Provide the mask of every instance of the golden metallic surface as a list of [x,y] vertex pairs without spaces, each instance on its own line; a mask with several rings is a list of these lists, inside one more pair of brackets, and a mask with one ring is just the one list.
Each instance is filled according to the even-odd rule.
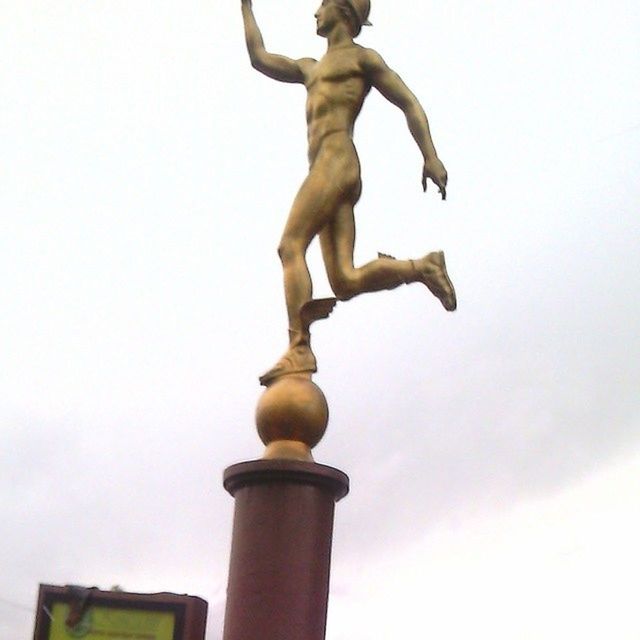
[[[252,9],[252,0],[241,0],[247,49],[253,67],[273,79],[284,82],[304,84],[307,91],[306,114],[307,119],[309,172],[295,197],[278,249],[284,272],[284,285],[289,327],[289,348],[280,360],[259,379],[266,387],[285,375],[305,373],[312,374],[318,369],[310,343],[310,326],[316,320],[327,317],[336,300],[347,300],[363,293],[395,288],[403,284],[421,283],[438,298],[447,311],[456,309],[455,291],[446,271],[443,252],[427,253],[423,258],[398,260],[384,254],[362,266],[354,266],[353,258],[355,237],[354,209],[362,189],[359,160],[353,141],[354,124],[368,94],[373,87],[404,112],[409,130],[423,156],[422,185],[426,192],[428,179],[435,183],[444,200],[446,196],[447,173],[435,150],[425,112],[416,98],[397,74],[389,68],[377,52],[357,45],[353,39],[368,22],[369,0],[323,0],[315,15],[317,34],[327,39],[328,49],[320,60],[309,58],[293,59],[267,52]],[[315,236],[319,236],[324,263],[335,299],[316,300],[312,299],[312,284],[306,262],[307,248]]]
[[314,462],[310,447],[309,448],[305,443],[293,440],[277,440],[270,443],[266,448],[262,458],[266,460],[289,460],[307,462]]
[[[368,263],[356,267],[353,260],[355,239],[354,209],[362,190],[360,163],[353,139],[354,124],[372,87],[405,113],[408,128],[423,156],[422,187],[426,192],[429,179],[437,186],[444,201],[446,197],[447,173],[435,150],[426,114],[417,99],[397,74],[389,68],[379,54],[354,42],[363,25],[368,24],[369,0],[323,0],[315,15],[317,34],[327,40],[327,51],[320,60],[309,58],[293,59],[267,52],[252,9],[252,0],[241,0],[246,43],[252,67],[276,81],[303,84],[307,91],[306,111],[309,171],[294,199],[278,248],[284,274],[284,288],[288,319],[289,347],[279,361],[259,379],[267,389],[258,403],[256,418],[260,437],[267,446],[265,458],[310,459],[310,451],[324,434],[328,419],[325,395],[310,381],[318,366],[311,347],[310,326],[317,320],[328,317],[338,300],[345,301],[363,293],[395,288],[403,284],[420,283],[438,299],[447,311],[455,310],[457,303],[453,285],[448,276],[443,252],[435,251],[414,259],[397,259],[383,253]],[[318,235],[327,276],[335,298],[314,299],[306,258],[307,248]]]
[[322,439],[328,423],[328,406],[324,395],[320,388],[305,375],[287,375],[281,377],[267,387],[259,400],[256,411],[256,423],[260,438],[267,447],[264,458],[281,458],[297,460],[311,460],[311,449]]

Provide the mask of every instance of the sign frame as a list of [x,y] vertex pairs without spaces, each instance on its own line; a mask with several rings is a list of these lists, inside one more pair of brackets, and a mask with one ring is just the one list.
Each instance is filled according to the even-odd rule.
[[[206,625],[207,602],[199,597],[165,592],[152,594],[144,594],[116,591],[103,591],[95,588],[85,590],[90,595],[85,608],[89,609],[93,606],[123,611],[145,611],[173,614],[174,623],[172,640],[204,640]],[[50,640],[51,628],[51,612],[56,604],[70,604],[77,600],[77,590],[70,586],[65,587],[41,584],[39,588],[38,602],[33,640]],[[82,636],[78,636],[78,640],[82,640]]]

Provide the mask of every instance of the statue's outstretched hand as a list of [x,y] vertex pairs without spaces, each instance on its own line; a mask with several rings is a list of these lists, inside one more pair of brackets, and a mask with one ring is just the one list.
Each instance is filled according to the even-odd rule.
[[438,188],[443,200],[446,200],[446,187],[448,178],[446,169],[441,161],[437,157],[424,161],[422,180],[423,191],[427,191],[427,179],[431,179],[435,183]]

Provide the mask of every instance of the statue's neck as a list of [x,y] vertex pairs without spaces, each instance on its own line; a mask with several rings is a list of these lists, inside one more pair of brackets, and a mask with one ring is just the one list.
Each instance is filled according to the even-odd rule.
[[335,48],[344,47],[349,45],[353,45],[353,38],[347,29],[341,25],[337,25],[337,27],[328,34],[327,38],[328,44],[327,49],[328,51]]

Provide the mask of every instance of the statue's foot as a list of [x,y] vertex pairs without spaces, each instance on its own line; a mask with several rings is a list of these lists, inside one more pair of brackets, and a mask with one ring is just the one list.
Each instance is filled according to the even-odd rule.
[[311,374],[317,372],[317,366],[315,356],[308,345],[300,345],[290,348],[274,366],[259,378],[260,384],[264,386],[268,386],[277,379],[285,375],[298,374]]
[[456,294],[452,283],[447,274],[443,251],[431,253],[421,259],[413,261],[417,272],[417,281],[421,282],[426,285],[431,292],[439,299],[443,306],[448,311],[454,311],[457,306]]

